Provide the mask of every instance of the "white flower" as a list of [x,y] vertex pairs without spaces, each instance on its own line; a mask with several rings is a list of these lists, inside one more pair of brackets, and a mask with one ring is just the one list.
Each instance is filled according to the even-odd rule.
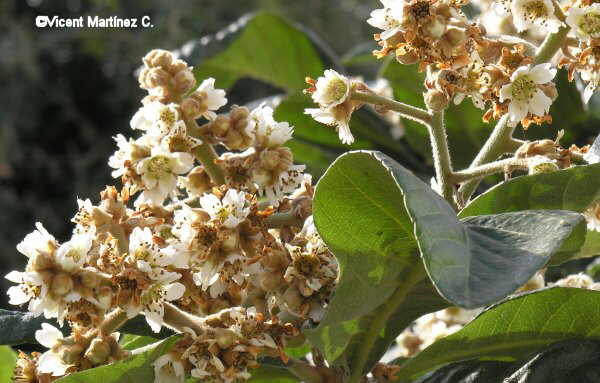
[[245,193],[233,189],[229,189],[222,200],[213,194],[206,194],[200,198],[200,205],[210,216],[214,220],[219,222],[225,227],[231,229],[235,228],[240,223],[246,219],[250,210],[246,205]]
[[280,146],[292,138],[294,128],[287,122],[276,122],[273,116],[274,111],[271,107],[267,106],[263,103],[252,111],[250,115],[250,122],[247,129],[251,132],[254,137],[255,145],[265,148],[272,148]]
[[573,30],[580,39],[588,41],[594,38],[600,38],[600,3],[595,3],[584,8],[574,7],[570,8],[566,21],[566,22]]
[[142,130],[147,133],[158,142],[163,137],[177,130],[181,130],[185,123],[180,117],[176,104],[172,104],[165,105],[159,102],[152,102],[141,107],[131,120],[130,124],[132,129]]
[[181,383],[185,381],[185,372],[183,364],[180,360],[175,359],[172,354],[168,353],[157,358],[153,364],[155,373],[155,383]]
[[50,349],[41,356],[38,361],[37,368],[38,372],[55,376],[61,376],[65,375],[67,370],[71,365],[66,364],[59,355],[51,349],[60,341],[64,338],[60,330],[51,325],[46,323],[42,323],[42,329],[35,332],[35,339],[42,345]]
[[329,69],[324,72],[324,76],[318,78],[315,86],[316,90],[312,93],[312,97],[315,103],[318,103],[322,109],[326,109],[334,107],[341,104],[347,100],[350,94],[351,84],[350,80],[346,77],[333,70]]
[[58,246],[55,239],[43,226],[39,221],[35,225],[37,229],[26,236],[24,240],[17,245],[17,250],[22,254],[31,259],[40,254],[49,254]]
[[163,272],[163,268],[173,263],[172,258],[177,254],[165,254],[154,244],[152,231],[147,227],[143,228],[135,227],[130,236],[129,241],[129,257],[136,262],[136,265],[139,270],[149,274],[152,279],[159,280]]
[[367,21],[368,24],[385,31],[381,34],[381,38],[385,40],[400,31],[400,25],[403,19],[404,12],[403,10],[405,5],[403,0],[380,0],[384,7],[384,8],[375,10],[371,12],[370,17]]
[[9,298],[9,304],[16,305],[20,305],[29,302],[28,310],[36,316],[40,315],[44,312],[47,293],[48,293],[48,286],[44,282],[41,276],[35,272],[24,272],[12,271],[5,276],[6,279],[20,285],[10,287],[7,291]]
[[302,183],[304,179],[304,175],[305,165],[292,165],[286,170],[281,172],[275,182],[271,183],[271,179],[266,177],[260,172],[253,172],[253,180],[258,187],[259,194],[265,196],[268,202],[273,204],[274,206],[278,206],[280,200],[285,196],[294,192]]
[[144,291],[141,297],[141,310],[144,314],[147,322],[153,331],[157,333],[159,332],[163,324],[164,310],[164,303],[167,301],[172,301],[181,298],[185,292],[185,287],[182,283],[176,282],[172,282],[175,278],[179,278],[181,274],[173,273],[167,273],[164,280],[156,283],[149,287],[148,290]]
[[137,171],[141,176],[144,186],[144,190],[136,202],[136,206],[149,202],[156,205],[162,204],[166,197],[175,189],[177,182],[177,175],[184,174],[191,170],[194,164],[194,159],[190,153],[180,152],[172,153],[160,146],[156,146],[152,148],[151,156],[140,161],[137,165]]
[[336,126],[336,130],[342,143],[350,145],[354,142],[354,138],[350,129],[349,124],[349,120],[345,118],[340,118],[335,114],[336,110],[332,108],[333,109],[308,108],[310,109],[305,109],[305,114],[311,115],[315,120],[321,123],[332,126]]
[[119,134],[113,138],[117,143],[118,149],[109,157],[108,164],[111,168],[115,169],[111,174],[113,178],[117,178],[126,174],[129,167],[135,165],[146,156],[150,154],[149,137],[147,136],[143,136],[136,140],[129,138],[128,140],[121,134]]
[[208,78],[203,81],[200,85],[195,92],[203,94],[203,100],[207,109],[203,116],[208,119],[213,119],[217,117],[215,111],[227,104],[226,92],[221,89],[214,89],[215,79],[213,78]]
[[81,268],[84,264],[87,258],[87,255],[92,246],[94,235],[87,233],[82,234],[74,234],[70,241],[62,244],[56,252],[56,262],[66,271],[72,272]]
[[550,63],[536,65],[535,67],[523,66],[517,69],[511,76],[511,83],[503,86],[500,91],[500,102],[511,100],[508,107],[509,121],[509,126],[514,126],[523,119],[530,113],[534,115],[541,116],[545,115],[549,110],[552,103],[552,99],[545,95],[538,85],[550,82],[556,74],[556,69],[552,68]]
[[513,15],[513,22],[518,32],[522,32],[534,26],[540,26],[549,32],[555,33],[563,25],[555,15],[555,9],[551,0],[513,0],[511,4],[511,12]]

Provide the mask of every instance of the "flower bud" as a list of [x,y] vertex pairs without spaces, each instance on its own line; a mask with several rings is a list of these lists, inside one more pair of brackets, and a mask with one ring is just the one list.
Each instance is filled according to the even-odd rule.
[[198,166],[191,171],[187,176],[187,181],[185,186],[194,193],[200,195],[210,191],[212,187],[212,182],[209,175],[202,166]]
[[188,92],[193,89],[196,84],[196,80],[191,70],[192,69],[188,67],[176,73],[174,77],[174,90],[180,94],[184,94]]
[[455,28],[454,27],[448,29],[445,35],[445,37],[449,43],[453,45],[453,46],[457,46],[461,44],[465,39],[465,31],[461,29]]
[[111,347],[109,343],[104,340],[99,338],[94,338],[90,344],[84,355],[92,364],[97,365],[105,363],[108,359],[111,354]]
[[548,173],[553,172],[559,170],[559,168],[555,161],[543,156],[538,155],[531,158],[528,163],[529,171],[529,175],[544,173]]
[[448,97],[442,92],[438,90],[434,89],[430,89],[424,94],[425,103],[428,109],[435,112],[441,111],[447,108],[449,103]]
[[169,68],[173,61],[173,56],[171,52],[165,50],[159,49],[154,49],[147,54],[143,59],[143,61],[148,68],[158,67]]
[[280,274],[276,273],[264,272],[259,277],[259,285],[263,290],[268,292],[273,291],[280,287],[284,283],[283,279]]
[[54,294],[59,296],[63,296],[69,293],[74,288],[74,283],[70,275],[64,272],[60,272],[54,276],[51,286],[51,290]]
[[229,329],[225,328],[215,328],[215,338],[218,344],[221,349],[226,349],[232,346],[236,341],[238,337],[236,333]]
[[168,86],[171,77],[168,72],[166,72],[163,68],[159,67],[151,68],[146,72],[145,77],[139,81],[141,82],[142,88],[146,89],[150,89],[160,87]]

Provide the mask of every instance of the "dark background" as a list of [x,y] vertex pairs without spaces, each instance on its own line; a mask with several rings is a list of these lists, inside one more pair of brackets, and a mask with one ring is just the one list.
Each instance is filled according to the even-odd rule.
[[[76,198],[91,198],[95,203],[104,185],[113,183],[106,160],[116,147],[111,137],[118,133],[129,134],[129,121],[144,94],[132,72],[141,64],[141,57],[153,48],[176,49],[189,40],[216,33],[248,12],[263,9],[271,11],[303,24],[317,33],[341,56],[359,42],[372,42],[373,29],[364,22],[372,9],[378,7],[379,1],[349,0],[203,0],[199,1],[83,0],[50,1],[46,0],[1,0],[0,5],[0,229],[0,276],[14,269],[21,270],[27,259],[17,252],[15,247],[39,220],[60,241],[67,240],[72,227],[70,220],[76,209]],[[155,28],[121,29],[73,29],[37,28],[34,21],[37,15],[72,17],[95,15],[106,17],[114,15],[124,18],[150,16]],[[242,103],[259,90],[253,82],[241,81],[228,96],[232,103]],[[7,307],[6,290],[11,283],[0,278],[0,306]]]

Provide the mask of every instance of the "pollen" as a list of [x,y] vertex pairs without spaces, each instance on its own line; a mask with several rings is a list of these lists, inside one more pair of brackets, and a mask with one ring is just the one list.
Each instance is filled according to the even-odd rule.
[[579,28],[587,34],[591,35],[595,35],[600,33],[600,14],[592,13],[588,13],[583,15],[582,15],[580,19],[578,24]]
[[533,98],[534,95],[537,88],[535,82],[528,77],[530,76],[524,75],[517,78],[512,84],[512,95],[515,100],[523,102]]
[[548,10],[545,4],[541,1],[531,1],[524,5],[524,16],[529,19],[532,20],[547,18],[548,16]]

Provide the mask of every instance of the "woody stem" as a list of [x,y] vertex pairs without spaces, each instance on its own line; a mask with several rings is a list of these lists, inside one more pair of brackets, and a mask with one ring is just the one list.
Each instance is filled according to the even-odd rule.
[[425,125],[430,125],[433,116],[426,110],[416,107],[385,97],[372,93],[367,93],[363,91],[355,90],[351,94],[351,99],[369,104],[382,106],[389,110],[397,112],[402,116]]
[[201,162],[210,178],[217,186],[223,185],[225,183],[225,179],[223,169],[215,162],[218,157],[212,145],[208,143],[196,121],[192,119],[185,119],[186,128],[189,135],[202,140],[202,144],[192,149],[192,152],[198,161]]

